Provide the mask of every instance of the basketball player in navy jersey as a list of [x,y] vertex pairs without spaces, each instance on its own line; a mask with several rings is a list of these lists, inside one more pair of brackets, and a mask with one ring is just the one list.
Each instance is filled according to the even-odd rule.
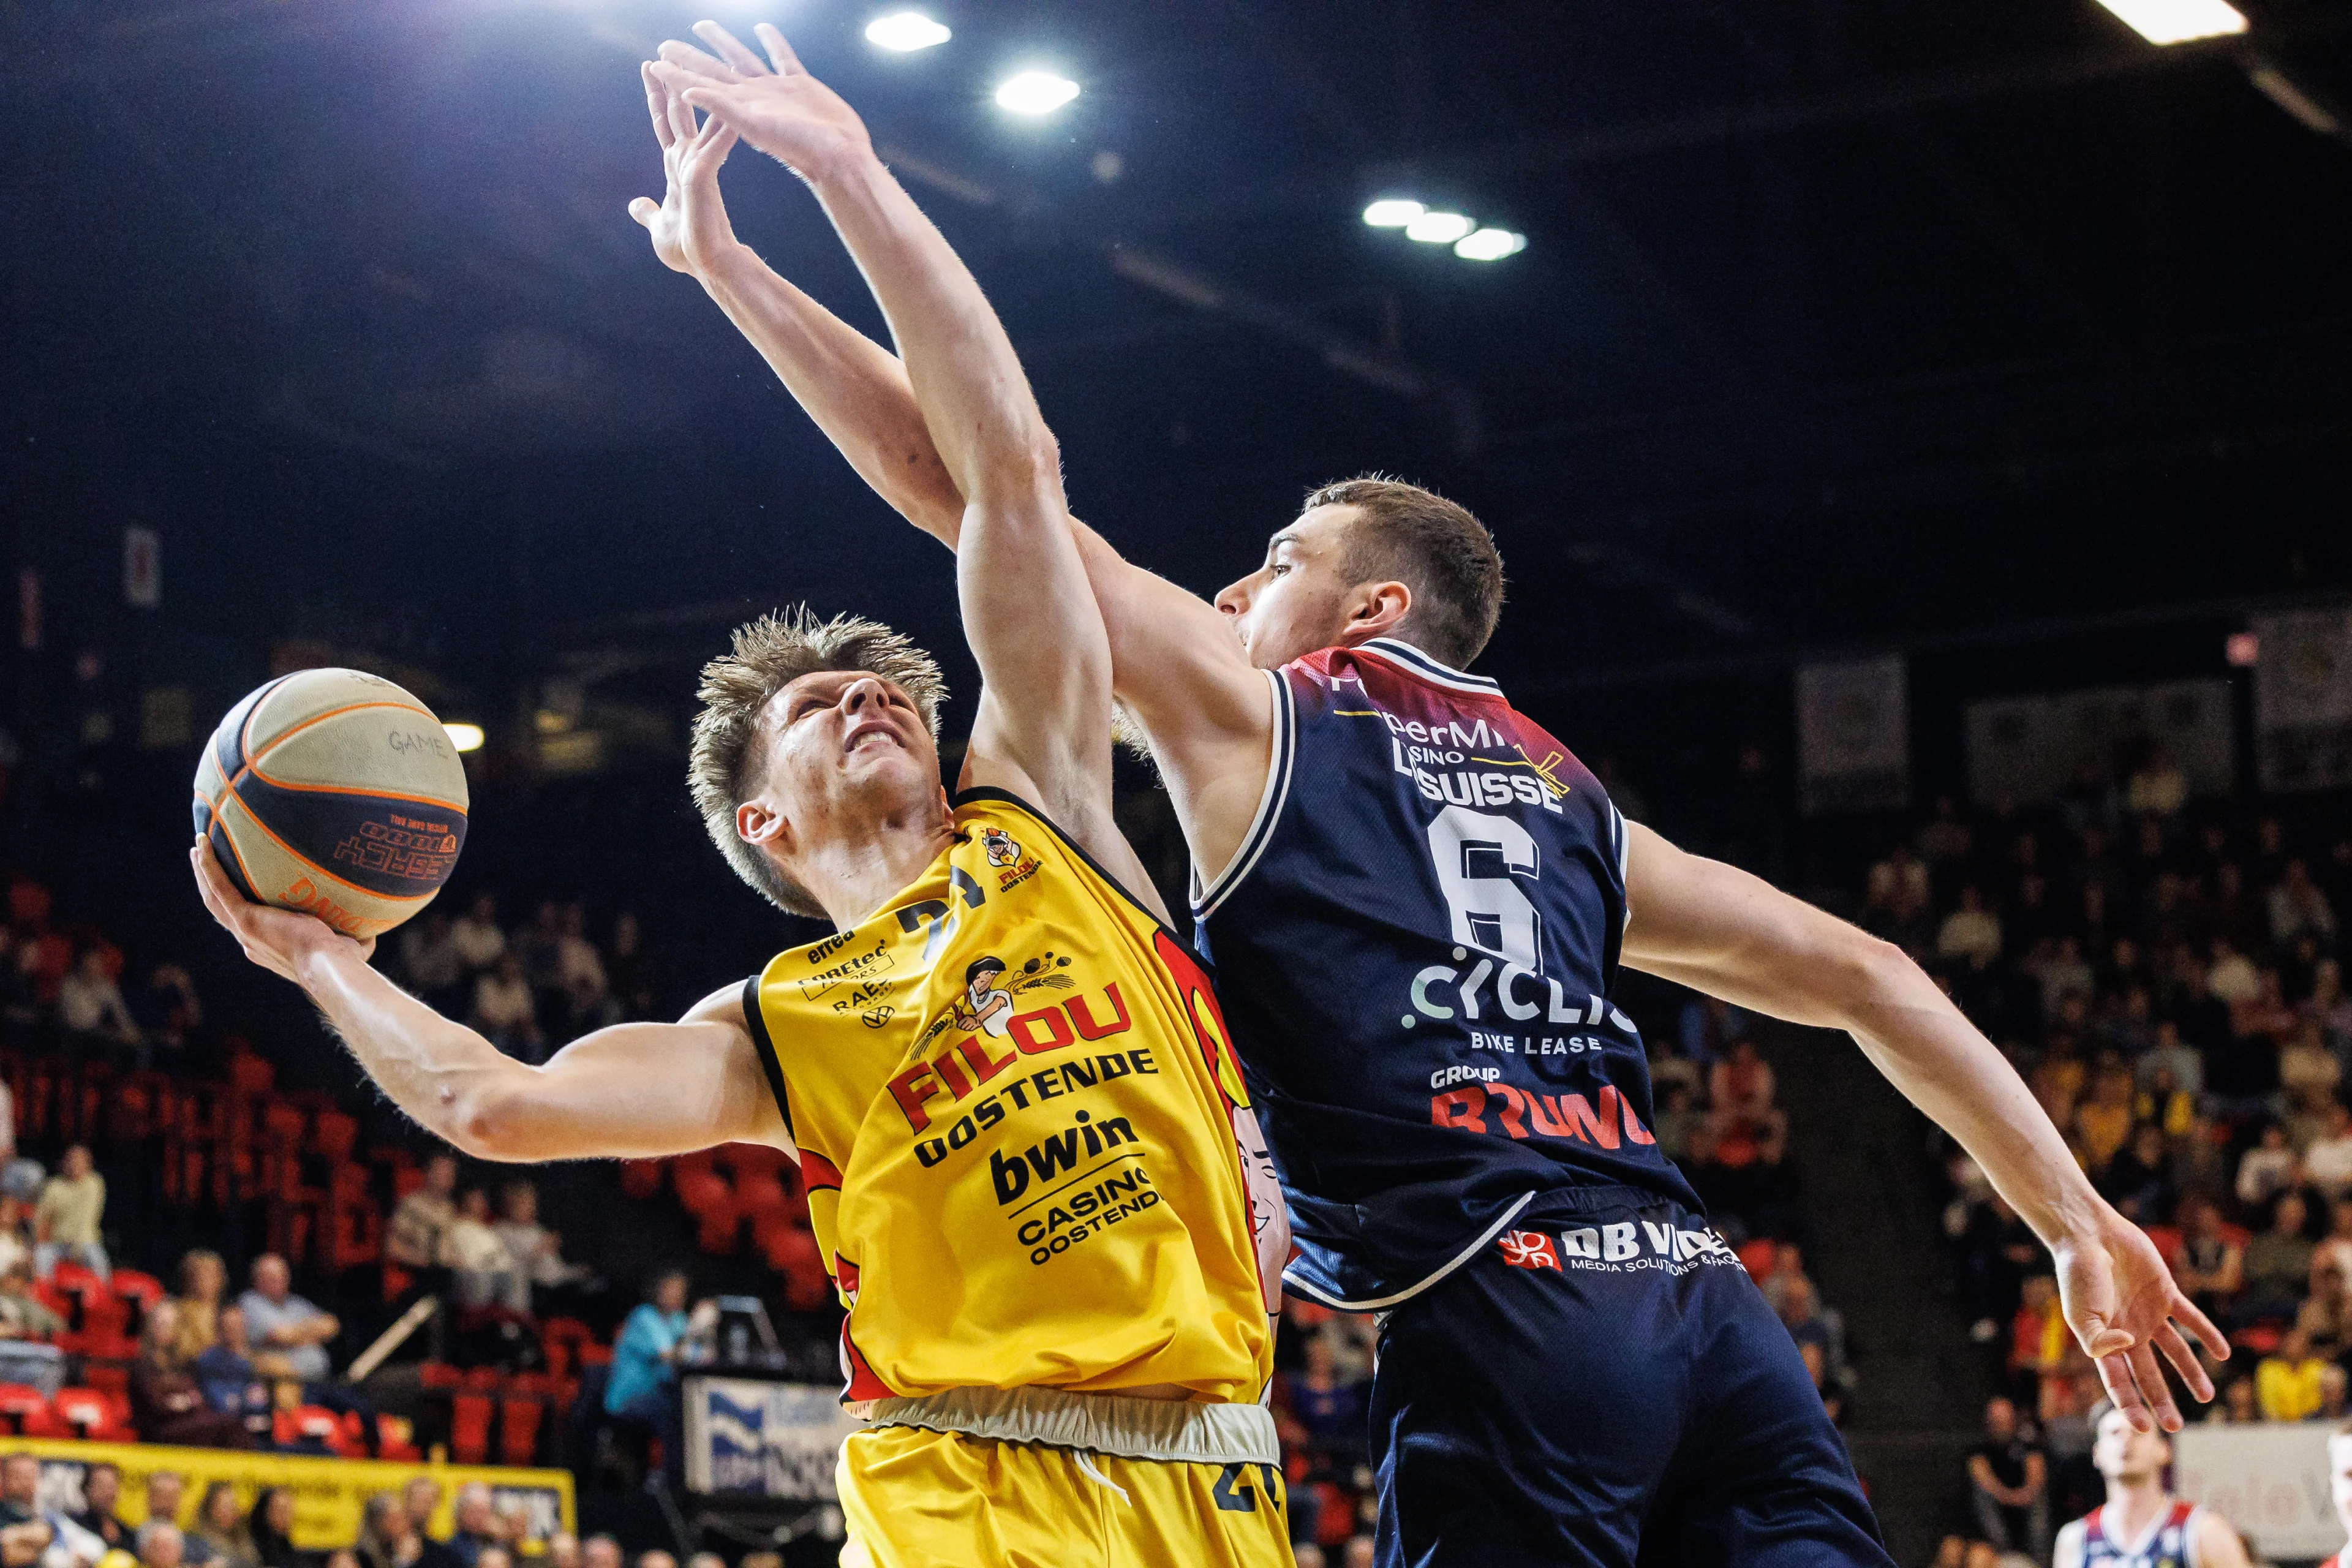
[[2088,1515],[2065,1526],[2057,1535],[2052,1568],[2249,1568],[2249,1559],[2233,1527],[2216,1513],[2169,1494],[2165,1479],[2172,1458],[2171,1446],[2160,1434],[2137,1429],[2121,1411],[2105,1406],[2095,1421],[2092,1460],[2106,1482],[2106,1502]]
[[[2097,1196],[2014,1069],[1904,954],[1732,868],[1685,854],[1620,815],[1592,774],[1468,665],[1486,642],[1501,604],[1501,565],[1486,531],[1461,508],[1408,485],[1363,480],[1326,488],[1213,606],[1134,565],[1074,521],[1111,639],[1118,698],[1150,737],[1196,865],[1196,914],[1291,1205],[1299,1250],[1286,1282],[1304,1297],[1384,1316],[1372,1405],[1383,1564],[1887,1563],[1873,1518],[1795,1348],[1652,1137],[1651,1089],[1636,1029],[1611,997],[1625,963],[1779,1017],[1849,1031],[1887,1076],[1966,1146],[2055,1254],[2070,1322],[2135,1426],[2179,1426],[2158,1355],[2204,1400],[2212,1392],[2180,1329],[2226,1356],[2226,1341],[2180,1293],[2148,1240]],[[865,478],[915,524],[954,546],[961,508],[896,361],[769,270],[729,230],[713,163],[667,148],[666,197],[632,205],[667,263],[698,279]],[[791,66],[780,76],[712,23],[699,25],[718,57],[673,42],[646,71],[658,126],[674,94],[767,148],[806,113],[856,125],[839,101]]]

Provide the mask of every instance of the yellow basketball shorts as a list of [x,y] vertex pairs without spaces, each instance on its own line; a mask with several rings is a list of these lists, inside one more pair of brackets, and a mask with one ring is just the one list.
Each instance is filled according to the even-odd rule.
[[844,1443],[837,1468],[837,1487],[849,1537],[839,1560],[844,1568],[1291,1568],[1292,1560],[1281,1475],[1276,1466],[1139,1460],[1034,1444],[1001,1441],[908,1426],[879,1426],[855,1433]]

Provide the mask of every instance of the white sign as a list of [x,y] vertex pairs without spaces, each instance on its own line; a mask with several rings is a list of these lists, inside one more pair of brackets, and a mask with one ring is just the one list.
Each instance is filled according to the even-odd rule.
[[2346,1545],[2346,1532],[2333,1509],[2326,1448],[2333,1424],[2192,1425],[2175,1436],[2175,1487],[2179,1496],[2206,1506],[2253,1540],[2263,1556],[2274,1559],[2320,1559]]
[[1807,814],[1899,808],[1909,802],[1907,686],[1904,659],[1895,656],[1876,659],[1800,667],[1796,679],[1802,801]]
[[2262,787],[2269,791],[2319,789],[2352,784],[2352,609],[2286,613],[2258,617],[2253,621],[2259,649],[2255,673],[2256,751]]
[[758,1498],[782,1501],[820,1502],[835,1500],[835,1472],[841,1442],[865,1424],[848,1415],[840,1403],[838,1387],[713,1376],[688,1376],[683,1383],[687,1489],[690,1493]]

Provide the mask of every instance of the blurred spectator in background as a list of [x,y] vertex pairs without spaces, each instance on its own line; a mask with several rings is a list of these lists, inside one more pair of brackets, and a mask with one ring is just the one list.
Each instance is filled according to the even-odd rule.
[[227,1285],[227,1268],[218,1254],[205,1249],[193,1249],[183,1256],[179,1270],[181,1294],[173,1300],[179,1310],[180,1334],[176,1348],[180,1355],[191,1361],[215,1342],[217,1313]]
[[585,1538],[582,1544],[583,1568],[622,1568],[623,1556],[617,1541],[610,1534],[600,1532]]
[[458,1163],[453,1155],[445,1152],[433,1154],[425,1164],[423,1184],[399,1200],[385,1236],[384,1249],[392,1260],[406,1269],[420,1271],[439,1268],[442,1237],[455,1215],[454,1197],[458,1179]]
[[[457,1568],[458,1560],[443,1540],[436,1538],[434,1522],[440,1510],[443,1488],[430,1474],[413,1476],[403,1487],[400,1494],[404,1514],[419,1537],[420,1548],[414,1568]],[[544,1568],[557,1568],[551,1560]]]
[[140,1527],[135,1536],[138,1559],[142,1568],[181,1568],[189,1561],[184,1555],[184,1537],[175,1525],[163,1520],[150,1520]]
[[526,1308],[545,1314],[548,1309],[537,1293],[560,1292],[587,1286],[592,1272],[585,1266],[568,1263],[562,1258],[562,1237],[538,1221],[539,1190],[530,1180],[519,1178],[506,1183],[500,1192],[500,1217],[493,1227],[528,1288],[523,1293]]
[[[232,1302],[221,1308],[215,1318],[215,1341],[191,1363],[190,1367],[212,1410],[237,1417],[257,1446],[268,1447],[272,1439],[272,1392],[253,1363],[244,1315],[237,1303]],[[215,1544],[200,1530],[194,1533],[208,1545]]]
[[2243,1294],[2231,1318],[2242,1324],[2265,1318],[2291,1318],[2308,1282],[2315,1248],[2304,1234],[2308,1211],[2299,1193],[2289,1191],[2274,1200],[2271,1226],[2251,1237],[2243,1249],[2242,1268]]
[[2183,1233],[2179,1251],[2172,1262],[2177,1283],[2201,1310],[2219,1319],[2243,1287],[2243,1251],[2225,1235],[2219,1209],[2210,1201],[2197,1199],[2182,1207]]
[[2021,1551],[2046,1562],[2053,1534],[2048,1458],[2022,1430],[2017,1409],[2011,1400],[1997,1396],[1988,1402],[1984,1414],[1985,1438],[1972,1450],[1967,1463],[1972,1508],[1980,1535],[2002,1552]]
[[635,1562],[635,1568],[678,1568],[676,1557],[670,1552],[658,1549],[652,1549],[640,1553]]
[[2322,1373],[2325,1363],[2312,1352],[2309,1339],[2299,1326],[2283,1333],[2274,1351],[2258,1363],[2254,1378],[2256,1401],[2263,1419],[2275,1422],[2299,1422],[2316,1413],[2323,1404]]
[[1290,1409],[1316,1451],[1346,1466],[1361,1461],[1367,1454],[1370,1436],[1366,1384],[1347,1379],[1338,1369],[1334,1344],[1327,1335],[1318,1331],[1306,1337],[1303,1348],[1304,1366],[1288,1384]]
[[[204,1019],[203,1009],[191,974],[176,963],[165,962],[154,964],[132,1002],[131,1012],[147,1047],[166,1052],[165,1066],[184,1056]],[[143,1057],[141,1065],[150,1065]]]
[[556,943],[555,983],[565,1003],[564,1022],[567,1036],[574,1036],[618,1020],[604,963],[585,934],[584,915],[579,903],[565,906]]
[[2336,931],[2334,912],[2328,896],[2314,882],[2305,861],[2299,858],[2287,861],[2281,880],[2270,889],[2264,904],[2272,940],[2282,949],[2292,945],[2299,937],[2309,936],[2323,943],[2332,943]]
[[108,1550],[104,1542],[61,1512],[45,1508],[40,1501],[41,1462],[38,1456],[28,1453],[14,1453],[0,1457],[0,1528],[23,1533],[20,1538],[29,1542],[37,1532],[42,1536],[38,1559],[41,1568],[91,1568]]
[[504,1546],[504,1538],[494,1508],[494,1498],[490,1488],[477,1481],[460,1487],[454,1502],[455,1527],[446,1548],[464,1568],[476,1568],[479,1558],[488,1549]]
[[[139,1352],[130,1373],[130,1394],[134,1425],[146,1441],[210,1447],[247,1447],[251,1441],[241,1419],[212,1409],[187,1361],[178,1353],[179,1324],[175,1304],[165,1299],[149,1307],[139,1342]],[[155,1504],[155,1480],[149,1479],[149,1507]]]
[[623,1019],[647,1020],[655,1016],[656,978],[651,960],[644,948],[638,917],[632,911],[623,910],[614,919],[611,946],[605,960],[611,992]]
[[[162,1520],[176,1525],[184,1509],[185,1478],[176,1470],[163,1468],[149,1472],[143,1487],[146,1518],[150,1521]],[[187,1563],[194,1564],[209,1561],[209,1551],[202,1549],[190,1552],[182,1542],[182,1554]]]
[[2340,1100],[2329,1100],[2325,1109],[2326,1131],[2304,1150],[2303,1173],[2305,1180],[2330,1200],[2344,1194],[2352,1185],[2352,1113]]
[[2256,1144],[2247,1150],[2240,1161],[2233,1190],[2240,1204],[2249,1210],[2263,1208],[2279,1194],[2301,1184],[2300,1161],[2288,1143],[2285,1128],[2274,1120],[2263,1124]]
[[259,1490],[247,1521],[247,1530],[255,1550],[255,1560],[261,1568],[308,1568],[308,1555],[294,1546],[291,1540],[295,1509],[295,1493],[287,1487],[272,1486]]
[[528,1060],[539,1060],[542,1040],[539,1011],[532,989],[517,957],[509,952],[476,979],[470,1023],[503,1052]]
[[58,1173],[45,1184],[34,1215],[36,1230],[35,1267],[40,1279],[50,1278],[59,1258],[70,1258],[91,1269],[102,1282],[110,1278],[110,1263],[100,1236],[106,1200],[106,1183],[95,1170],[89,1149],[78,1143],[66,1151]]
[[442,1233],[438,1261],[451,1271],[452,1296],[457,1307],[473,1309],[494,1308],[527,1317],[530,1310],[530,1282],[491,1225],[488,1194],[478,1187],[463,1194],[453,1218]]
[[207,1486],[188,1534],[212,1549],[213,1560],[227,1568],[258,1568],[258,1552],[237,1501],[233,1483],[217,1479]]
[[66,1320],[38,1297],[30,1258],[19,1250],[12,1263],[0,1272],[0,1339],[47,1339],[67,1331]]
[[419,921],[412,921],[403,932],[400,946],[402,968],[408,985],[432,1007],[446,1014],[460,1006],[472,969],[456,934],[454,924],[445,910],[433,908]]
[[290,1289],[290,1270],[283,1257],[266,1253],[255,1260],[251,1272],[252,1286],[239,1299],[248,1332],[257,1350],[281,1353],[291,1374],[305,1383],[324,1384],[331,1372],[326,1344],[340,1332],[339,1321]]
[[677,1363],[693,1321],[686,1311],[689,1286],[686,1274],[672,1269],[657,1277],[649,1300],[631,1311],[616,1341],[605,1393],[606,1414],[646,1428],[664,1443],[664,1469],[675,1479],[682,1471],[673,1455],[682,1455],[682,1421]]
[[1999,919],[1986,908],[1980,889],[1971,884],[1961,889],[1959,906],[1945,919],[1937,938],[1936,953],[1940,960],[1967,963],[1979,971],[1987,968],[2000,957],[2003,931]]
[[496,920],[496,896],[484,891],[475,896],[467,914],[452,923],[450,939],[468,976],[492,969],[508,951],[507,938]]
[[109,967],[106,952],[94,947],[83,952],[72,970],[58,984],[56,1003],[59,1021],[68,1037],[69,1044],[109,1059],[126,1059],[143,1039]]
[[2315,1354],[2331,1361],[2352,1350],[2352,1291],[2347,1291],[2343,1276],[2324,1258],[2315,1255],[2309,1282],[2309,1292],[2295,1316],[2294,1327],[2305,1335]]
[[370,1497],[363,1509],[355,1551],[368,1568],[413,1568],[421,1554],[422,1539],[395,1494],[385,1492]]
[[[583,1550],[579,1539],[569,1531],[558,1530],[547,1539],[542,1568],[583,1568]],[[776,1568],[782,1568],[781,1558]]]
[[121,1468],[111,1461],[100,1460],[90,1465],[85,1473],[82,1489],[84,1504],[82,1511],[72,1516],[75,1523],[101,1540],[110,1549],[132,1550],[135,1544],[131,1529],[118,1517],[121,1479]]

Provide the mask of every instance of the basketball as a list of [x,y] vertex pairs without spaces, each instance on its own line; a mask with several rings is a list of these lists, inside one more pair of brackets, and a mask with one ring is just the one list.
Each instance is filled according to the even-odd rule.
[[391,930],[425,909],[450,877],[465,836],[469,790],[461,759],[437,717],[407,690],[384,679],[347,668],[320,668],[289,674],[257,689],[228,711],[203,752],[194,779],[194,823],[247,899],[315,915],[341,932],[363,941]]

